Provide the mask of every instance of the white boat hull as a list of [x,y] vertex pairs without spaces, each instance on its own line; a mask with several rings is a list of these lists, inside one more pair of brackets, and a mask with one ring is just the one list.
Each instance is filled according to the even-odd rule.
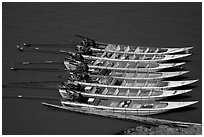
[[[193,90],[189,89],[191,90],[171,90],[157,91],[159,92],[157,93],[162,92],[162,94],[155,95],[151,95],[151,91],[150,91],[149,95],[143,95],[139,93],[138,95],[136,91],[135,93],[137,94],[133,95],[129,93],[129,94],[124,93],[126,94],[124,95],[120,95],[119,92],[120,92],[119,90],[117,94],[114,93],[119,89],[115,89],[117,90],[112,94],[100,94],[93,92],[85,90],[85,92],[81,92],[79,91],[83,96],[88,97],[94,97],[113,99],[121,99],[138,100],[148,100],[146,101],[151,100],[159,100],[169,97],[179,95],[190,92],[191,91]],[[63,98],[67,98],[68,96],[68,92],[72,92],[74,91],[63,89],[59,89],[59,92],[62,97]]]
[[[141,108],[141,104],[132,105],[134,106],[133,108],[115,107],[106,106],[96,105],[97,106],[93,105],[84,103],[73,102],[67,101],[61,101],[62,105],[66,108],[67,107],[75,107],[83,109],[93,109],[98,110],[96,109],[102,110],[106,112],[123,113],[133,115],[143,116],[148,115],[152,115],[165,112],[170,110],[185,107],[191,105],[192,105],[198,102],[199,101],[183,102],[159,102],[159,104],[164,104],[163,108]],[[146,103],[149,105],[151,105],[151,103]],[[134,108],[134,107],[138,107],[139,108]]]

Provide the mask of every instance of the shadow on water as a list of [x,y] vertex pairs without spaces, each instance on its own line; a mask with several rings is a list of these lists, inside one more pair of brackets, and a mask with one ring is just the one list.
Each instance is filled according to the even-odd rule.
[[199,86],[188,85],[184,85],[184,86],[177,87],[172,89],[173,90],[184,90],[193,89]]
[[159,71],[160,72],[168,72],[181,71],[187,71],[181,66],[177,66],[179,67],[170,68],[166,68]]
[[187,95],[178,95],[176,96],[168,97],[162,100],[165,101],[178,101],[179,100],[191,98],[191,96]]
[[172,59],[174,60],[169,60],[164,63],[177,63],[186,62],[187,63],[192,61],[188,59]]
[[176,81],[185,80],[189,77],[183,76],[174,76],[176,77],[165,78],[164,81],[173,81],[178,80]]

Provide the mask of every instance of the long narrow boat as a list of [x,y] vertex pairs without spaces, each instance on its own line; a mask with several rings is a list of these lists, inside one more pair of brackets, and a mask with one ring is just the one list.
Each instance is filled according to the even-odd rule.
[[[140,89],[136,90],[126,89],[105,88],[94,87],[90,87],[86,86],[84,92],[78,91],[76,92],[80,92],[83,96],[88,97],[93,97],[97,98],[97,97],[101,98],[118,99],[122,99],[139,100],[160,100],[169,97],[183,94],[192,91],[191,89],[189,90],[144,90]],[[59,90],[59,92],[62,97],[62,98],[66,98],[70,95],[68,94],[73,92],[74,91],[64,88],[66,87],[61,87]]]
[[153,55],[157,54],[158,55],[171,54],[180,52],[184,52],[184,51],[188,53],[189,50],[193,48],[193,47],[176,48],[167,48],[151,47],[147,47],[133,46],[125,45],[115,44],[111,44],[99,42],[97,42],[97,48],[93,48],[93,47],[90,49],[96,52],[108,52],[115,53],[128,54],[132,54]]
[[[134,45],[134,46],[125,45],[117,44],[113,44],[101,42],[95,42],[95,40],[90,38],[79,35],[74,35],[77,37],[81,38],[86,41],[86,44],[91,46],[91,50],[97,52],[107,52],[129,54],[146,54],[144,55],[150,54],[148,55],[154,54],[152,55],[159,54],[157,55],[165,54],[169,54],[181,52],[187,52],[194,47],[175,48],[168,48],[150,47],[146,47],[138,46]],[[84,42],[82,40],[82,46]]]
[[[84,59],[89,60],[103,60],[117,62],[153,62],[165,62],[165,61],[177,59],[189,56],[192,54],[185,54],[167,55],[148,54],[146,55],[136,54],[132,54],[112,52],[95,52],[87,53],[83,51],[79,51],[81,52]],[[73,54],[75,53],[64,50],[55,50],[46,48],[41,48],[37,47],[35,48],[31,47],[27,47],[26,50],[36,51],[41,52],[62,53],[69,54]],[[25,47],[16,46],[21,51],[25,50]]]
[[140,89],[153,90],[151,89],[162,90],[169,89],[182,86],[191,84],[198,81],[199,80],[194,80],[176,81],[169,81],[151,80],[131,80],[133,79],[127,80],[123,80],[112,78],[110,77],[109,79],[99,78],[98,78],[94,81],[98,81],[98,83],[91,83],[79,81],[74,81],[74,82],[84,86],[99,87],[107,88],[124,89],[130,89],[128,90]]
[[184,54],[168,55],[140,55],[134,54],[118,53],[113,53],[105,52],[100,54],[100,53],[89,55],[83,55],[84,59],[93,60],[105,60],[110,61],[127,62],[165,62],[165,61],[177,59],[186,57],[192,55],[190,54]]
[[131,73],[125,72],[109,71],[104,69],[100,71],[93,71],[89,73],[91,73],[90,75],[91,79],[92,77],[95,78],[102,78],[100,77],[107,79],[110,77],[118,79],[129,80],[127,79],[137,80],[142,79],[140,80],[145,79],[145,80],[156,79],[162,79],[178,76],[188,73],[190,71],[185,71],[169,72],[135,72]]
[[108,112],[121,113],[135,115],[151,115],[161,113],[174,109],[185,107],[196,103],[199,101],[180,102],[168,102],[164,101],[160,102],[149,102],[151,101],[145,102],[130,100],[117,100],[109,99],[93,98],[89,98],[86,103],[74,102],[66,100],[62,100],[61,103],[65,108],[68,107],[72,107],[84,109],[95,109],[104,111]]
[[[94,61],[93,61],[88,64],[89,69],[105,69],[118,71],[135,72],[155,72],[166,68],[170,68],[180,66],[185,64],[185,62],[177,63],[154,63],[136,62],[117,62],[113,61],[98,60]],[[64,64],[66,68],[72,70],[76,68],[77,67],[69,63],[69,61],[64,61]]]

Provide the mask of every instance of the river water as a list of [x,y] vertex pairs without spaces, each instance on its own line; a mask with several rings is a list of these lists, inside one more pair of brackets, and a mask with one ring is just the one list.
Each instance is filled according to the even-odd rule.
[[[51,54],[28,52],[19,52],[16,48],[16,43],[20,43],[24,42],[31,43],[70,43],[70,40],[77,40],[70,35],[79,34],[89,36],[99,41],[104,42],[134,45],[148,45],[156,47],[177,47],[192,46],[195,48],[190,51],[193,55],[184,59],[187,63],[183,67],[184,70],[189,70],[190,72],[179,79],[198,79],[200,80],[187,88],[193,88],[192,92],[185,95],[167,100],[177,101],[198,100],[199,102],[193,106],[166,113],[153,116],[152,117],[167,119],[202,123],[202,41],[202,7],[201,3],[3,3],[3,42],[2,53],[3,59],[2,72],[3,82],[33,81],[56,80],[57,72],[42,72],[10,71],[11,65],[7,62],[55,60],[63,60],[64,56],[56,54]],[[115,134],[123,129],[133,127],[138,123],[94,116],[90,116],[47,108],[40,103],[47,100],[35,100],[3,99],[2,110],[2,128],[3,134],[100,134]],[[39,96],[60,97],[57,91],[53,90],[10,88],[3,88],[2,93],[3,96],[10,96],[22,94],[28,96]],[[74,46],[68,46],[68,50],[74,50]],[[53,67],[64,68],[63,65],[56,65]],[[173,80],[178,80],[178,78],[173,78]]]

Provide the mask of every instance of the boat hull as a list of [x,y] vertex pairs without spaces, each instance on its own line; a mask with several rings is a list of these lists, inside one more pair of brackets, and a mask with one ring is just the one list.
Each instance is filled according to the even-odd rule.
[[[144,106],[144,104],[141,104],[141,103],[133,105],[135,107],[131,108],[119,107],[114,107],[98,105],[94,105],[83,103],[74,102],[66,101],[61,101],[61,103],[65,108],[68,107],[74,107],[82,109],[87,109],[91,110],[91,109],[108,112],[117,113],[121,113],[131,115],[145,116],[146,115],[152,115],[165,112],[170,110],[185,107],[191,105],[192,105],[198,102],[199,101],[183,102],[155,102],[152,104],[161,104],[163,105],[162,108],[140,108]],[[145,105],[152,105],[151,102],[149,103],[145,103]],[[120,103],[121,104],[123,101]],[[134,108],[137,107],[139,108]]]
[[172,54],[181,52],[185,52],[188,53],[190,49],[194,48],[192,47],[176,48],[163,48],[149,47],[145,47],[131,46],[127,45],[113,44],[98,42],[98,48],[91,48],[92,51],[99,52],[106,52],[117,53],[128,54],[132,54],[149,55],[159,55]]
[[[193,90],[175,90],[153,91],[146,91],[147,94],[145,94],[145,91],[141,92],[142,91],[136,91],[132,93],[130,91],[126,91],[122,96],[120,90],[119,92],[117,88],[111,95],[109,91],[105,91],[107,89],[104,89],[104,92],[101,93],[101,94],[94,92],[92,91],[94,90],[85,90],[85,92],[77,91],[80,92],[83,96],[88,97],[102,98],[113,99],[121,99],[140,100],[142,101],[147,100],[147,101],[152,100],[159,100],[172,96],[180,95],[191,91]],[[68,98],[69,95],[68,94],[69,92],[73,92],[72,90],[64,89],[59,89],[59,92],[63,99],[64,98]],[[88,87],[84,89],[91,88],[89,87]]]
[[[160,70],[168,68],[177,67],[185,64],[185,62],[181,62],[183,63],[174,63],[162,64],[164,63],[160,64],[152,64],[151,63],[152,67],[142,67],[140,68],[136,66],[132,67],[126,67],[126,65],[120,67],[120,65],[115,67],[114,65],[113,67],[105,66],[96,65],[88,64],[88,65],[90,72],[93,69],[106,69],[114,71],[125,72],[123,71],[130,72],[156,72]],[[69,70],[75,70],[76,68],[77,67],[69,63],[69,61],[64,61],[64,63],[65,67]],[[145,64],[145,65],[149,65],[147,64],[149,63]]]

